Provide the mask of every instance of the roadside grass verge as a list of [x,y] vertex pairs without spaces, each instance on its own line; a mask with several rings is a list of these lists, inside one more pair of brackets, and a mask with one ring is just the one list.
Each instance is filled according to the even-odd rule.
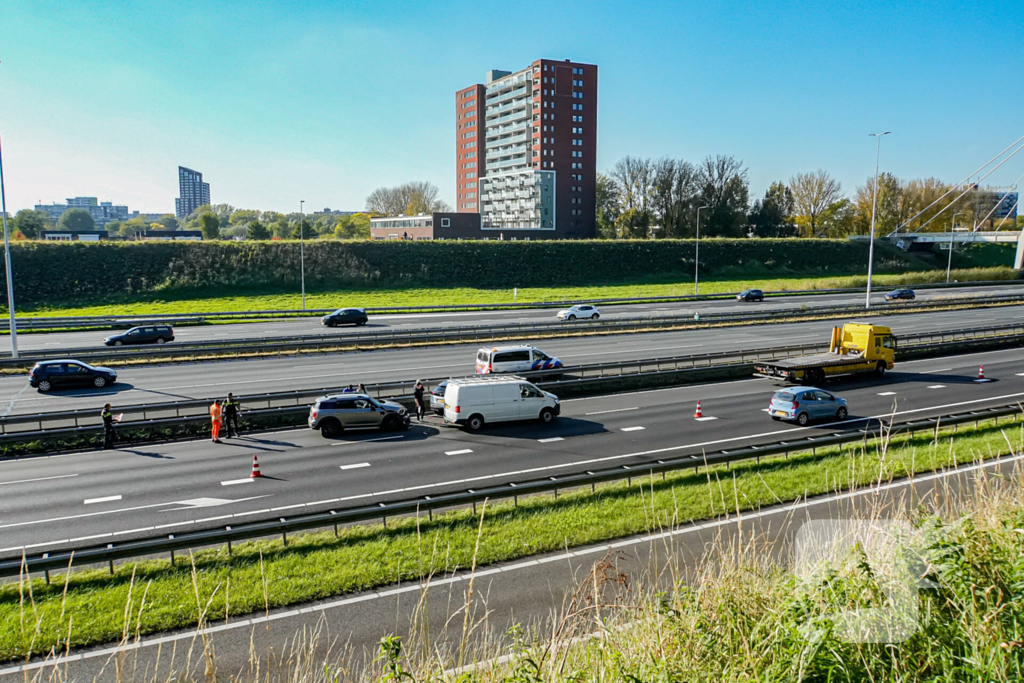
[[290,537],[287,549],[276,539],[236,545],[230,557],[225,549],[198,551],[190,564],[179,559],[177,568],[165,560],[124,563],[112,577],[104,570],[76,570],[67,575],[54,573],[52,585],[36,578],[0,585],[0,661],[62,651],[69,647],[116,641],[125,637],[184,627],[389,584],[645,532],[686,522],[849,488],[990,457],[1024,449],[1024,422],[997,424],[983,423],[981,427],[897,437],[891,440],[775,458],[701,470],[670,473],[664,480],[644,478],[601,486],[595,494],[585,489],[562,493],[557,500],[545,496],[488,505],[482,521],[466,509],[416,518],[391,519],[387,529],[375,524],[342,528],[338,539],[331,531]]
[[[300,293],[291,291],[250,291],[241,289],[229,295],[212,295],[207,292],[186,291],[149,293],[135,297],[119,297],[96,305],[79,306],[56,303],[44,306],[19,307],[18,317],[176,315],[244,311],[283,310],[300,310],[302,306]],[[469,288],[375,288],[371,289],[339,289],[307,292],[307,309],[328,309],[344,307],[390,307],[513,304],[513,291]],[[521,303],[556,301],[693,295],[694,287],[692,281],[667,280],[663,278],[648,278],[639,281],[583,287],[525,287],[518,290],[515,301]],[[866,286],[866,275],[850,275],[827,277],[778,277],[718,278],[701,282],[702,294],[732,293],[748,288],[758,288],[766,291],[835,289]],[[873,285],[878,288],[929,283],[945,282],[945,270],[873,275]],[[959,282],[1018,279],[1019,273],[1009,267],[954,269],[951,279]]]

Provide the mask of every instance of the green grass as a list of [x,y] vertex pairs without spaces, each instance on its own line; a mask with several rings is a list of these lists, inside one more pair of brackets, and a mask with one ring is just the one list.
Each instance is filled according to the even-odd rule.
[[[50,316],[160,315],[237,311],[298,310],[303,306],[298,292],[276,293],[239,291],[229,295],[192,292],[162,292],[122,298],[91,306],[55,305],[19,308],[19,316],[29,317]],[[513,303],[513,291],[466,288],[380,288],[306,292],[308,309],[327,309],[350,306],[369,307],[394,307]],[[583,287],[544,287],[519,289],[516,301],[522,303],[569,300],[592,300],[619,298],[693,295],[693,281],[667,281],[663,278],[651,278],[644,281]],[[830,277],[801,277],[732,279],[711,279],[701,283],[701,294],[732,293],[747,288],[758,288],[769,291],[865,287],[866,276],[851,275]],[[873,284],[877,288],[945,281],[945,270],[874,275]],[[1014,280],[1020,275],[1010,267],[976,268],[954,271],[952,278],[959,281]]]
[[[144,634],[197,624],[201,614],[212,620],[318,599],[467,567],[473,563],[479,521],[467,509],[418,519],[394,519],[386,531],[379,524],[345,528],[337,540],[330,531],[291,537],[287,548],[272,540],[237,545],[230,558],[224,549],[198,552],[194,558],[195,575],[180,554],[177,568],[164,559],[119,565],[113,577],[100,570],[75,571],[66,579],[56,575],[51,586],[38,579],[0,586],[0,661],[76,646],[119,640],[123,634]],[[828,450],[734,466],[730,472],[718,467],[696,475],[691,471],[671,473],[666,480],[637,480],[603,486],[595,495],[585,490],[562,494],[556,502],[544,495],[521,501],[518,508],[507,502],[488,505],[475,562],[478,566],[639,533],[677,523],[760,506],[918,472],[1008,452],[1004,429],[1013,443],[1024,442],[1024,426],[1004,423],[997,427],[990,425],[944,435],[933,445],[930,434],[895,438],[883,458],[873,447],[861,452]]]

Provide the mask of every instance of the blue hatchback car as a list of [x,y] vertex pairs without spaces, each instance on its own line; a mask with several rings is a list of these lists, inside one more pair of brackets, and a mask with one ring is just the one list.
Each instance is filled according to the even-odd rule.
[[821,389],[813,387],[800,387],[780,390],[773,395],[768,410],[773,420],[785,420],[794,421],[803,426],[816,419],[845,420],[848,415],[847,402],[842,398]]

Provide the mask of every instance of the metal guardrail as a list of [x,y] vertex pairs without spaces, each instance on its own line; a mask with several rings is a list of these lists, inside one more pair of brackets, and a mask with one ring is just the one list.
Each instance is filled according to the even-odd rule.
[[[592,364],[558,369],[571,378],[538,383],[557,394],[559,387],[578,386],[609,379],[693,369],[733,366],[828,351],[827,343],[812,344],[707,353]],[[39,439],[94,435],[103,429],[97,409],[76,410],[12,415],[0,418],[0,444],[21,442]],[[899,336],[898,354],[939,349],[969,341],[999,340],[1005,342],[1024,341],[1024,322],[1003,325],[917,333]],[[152,428],[199,423],[208,419],[209,398],[116,407],[117,412],[142,418],[121,422],[119,429]],[[236,396],[249,416],[264,416],[308,409],[310,399],[343,391],[343,386]],[[415,379],[366,385],[367,392],[379,399],[409,401]],[[541,380],[553,374],[551,370],[517,373],[527,378]],[[429,389],[449,377],[420,378]]]
[[143,347],[93,347],[34,352],[19,359],[0,359],[0,367],[24,367],[43,360],[69,358],[94,362],[140,358],[187,358],[229,354],[312,351],[389,345],[473,342],[494,342],[502,339],[541,336],[563,336],[608,333],[625,334],[696,325],[707,326],[723,324],[815,317],[882,315],[933,310],[968,304],[974,307],[1024,304],[1024,294],[993,297],[971,297],[878,305],[868,311],[858,304],[722,314],[656,316],[590,321],[486,324],[440,328],[283,336],[252,339],[214,340]]
[[[94,316],[21,318],[16,321],[19,329],[38,329],[79,327],[99,327],[126,323],[153,324],[158,322],[184,324],[215,320],[248,319],[313,316],[321,316],[334,311],[338,307],[330,309],[239,311],[140,316]],[[733,299],[739,292],[705,295],[672,295],[594,299],[574,299],[510,303],[364,308],[371,315],[414,313],[461,312],[565,307],[584,303],[610,305],[709,301]],[[1024,279],[1013,280],[979,281],[959,283],[928,283],[913,285],[915,290],[1024,285]],[[861,293],[863,288],[831,288],[833,289],[764,291],[767,298],[855,293]],[[9,330],[9,321],[0,319],[0,331]]]
[[[113,571],[113,561],[169,553],[173,563],[175,551],[281,535],[287,545],[287,534],[299,531],[380,520],[386,525],[388,517],[418,515],[440,509],[474,506],[488,500],[510,499],[562,490],[639,477],[652,477],[658,473],[732,463],[863,441],[878,436],[871,433],[868,427],[841,431],[825,436],[811,436],[697,455],[691,454],[669,459],[646,460],[602,469],[579,472],[450,493],[317,512],[194,531],[104,544],[26,554],[22,557],[0,561],[0,576],[18,576],[28,572],[46,572],[90,564],[108,563]],[[1022,411],[1019,403],[992,408],[944,415],[893,424],[890,434],[907,434],[1010,416],[1015,420]]]

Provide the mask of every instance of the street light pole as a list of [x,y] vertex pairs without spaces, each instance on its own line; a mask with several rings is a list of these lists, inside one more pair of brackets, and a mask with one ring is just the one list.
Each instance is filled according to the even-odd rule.
[[302,311],[306,311],[306,300],[304,278],[304,233],[303,210],[304,200],[300,200],[300,248],[301,274],[302,307]]
[[865,306],[866,310],[870,308],[870,300],[872,279],[873,263],[873,256],[875,233],[876,214],[878,190],[878,178],[881,137],[890,134],[890,131],[868,134],[877,138],[876,153],[876,165],[874,181],[874,186],[870,235],[869,258],[867,282]]
[[13,285],[13,277],[9,241],[9,236],[3,178],[2,155],[2,144],[0,144],[0,213],[2,217],[4,241],[7,294],[9,314],[9,321],[11,340],[11,351],[13,360],[19,358],[17,339]]
[[951,224],[950,235],[949,252],[947,266],[946,281],[947,285],[950,281],[951,259],[954,243],[953,239],[956,227],[955,221],[957,216],[963,212],[956,212],[953,216]]
[[696,235],[695,254],[695,295],[699,295],[699,237],[700,215],[700,210],[710,208],[709,206],[702,206],[697,209]]

